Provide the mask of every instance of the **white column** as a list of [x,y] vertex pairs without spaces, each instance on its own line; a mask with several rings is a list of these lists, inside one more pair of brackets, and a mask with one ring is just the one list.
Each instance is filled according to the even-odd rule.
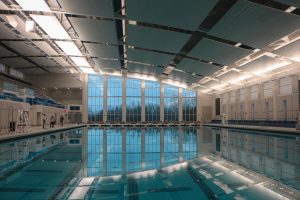
[[179,123],[181,121],[183,121],[183,109],[182,94],[182,90],[184,89],[180,88],[178,90],[178,114],[179,114],[178,119]]
[[105,128],[103,131],[103,176],[106,176],[107,174],[107,131]]
[[197,114],[197,121],[201,121],[201,105],[200,96],[200,92],[197,92],[197,112],[196,110]]
[[160,86],[160,121],[162,121],[163,123],[164,119],[164,87],[163,87],[164,85],[161,81]]
[[88,75],[86,74],[82,74],[82,99],[83,109],[82,122],[84,123],[88,123]]
[[278,107],[277,103],[278,105],[279,88],[279,80],[274,80],[273,83],[273,118],[274,120],[278,120]]
[[122,122],[126,122],[126,76],[123,75],[122,78]]
[[107,90],[107,84],[108,76],[104,75],[106,76],[103,76],[103,121],[106,122],[107,120],[107,95],[108,97]]
[[144,122],[145,122],[145,80],[142,80],[142,84],[141,87],[142,85],[141,98],[141,121]]
[[257,87],[258,87],[257,90],[258,88],[257,103],[257,108],[256,113],[257,111],[256,119],[260,119],[258,120],[264,119],[263,113],[264,113],[262,109],[263,107],[262,103],[264,102],[262,102],[263,98],[263,84],[258,84]]

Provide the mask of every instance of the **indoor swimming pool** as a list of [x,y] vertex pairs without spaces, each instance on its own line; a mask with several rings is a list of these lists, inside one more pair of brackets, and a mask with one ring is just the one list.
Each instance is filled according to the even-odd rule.
[[173,128],[108,128],[88,127],[77,129],[69,130],[23,139],[11,141],[0,141],[0,199],[127,199],[131,200],[140,199],[162,199],[166,200],[195,199],[299,199],[300,181],[300,137],[296,135],[279,134],[264,132],[203,127]]

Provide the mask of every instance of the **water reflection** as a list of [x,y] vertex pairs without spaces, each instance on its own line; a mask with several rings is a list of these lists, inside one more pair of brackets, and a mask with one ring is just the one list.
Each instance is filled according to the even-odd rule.
[[174,128],[161,129],[157,128],[139,129],[123,129],[119,128],[111,129],[104,129],[94,128],[88,130],[87,143],[87,176],[100,176],[121,174],[153,169],[157,169],[197,157],[197,129],[195,128],[182,129]]

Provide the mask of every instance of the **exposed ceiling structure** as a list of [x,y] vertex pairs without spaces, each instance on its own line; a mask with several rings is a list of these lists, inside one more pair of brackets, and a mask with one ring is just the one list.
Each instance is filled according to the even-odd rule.
[[7,65],[27,74],[68,73],[75,73],[139,74],[143,77],[151,77],[168,82],[177,82],[208,93],[232,87],[254,78],[266,76],[279,69],[288,68],[292,66],[300,66],[300,2],[293,0],[152,0],[32,0],[1,0],[0,5],[0,63]]

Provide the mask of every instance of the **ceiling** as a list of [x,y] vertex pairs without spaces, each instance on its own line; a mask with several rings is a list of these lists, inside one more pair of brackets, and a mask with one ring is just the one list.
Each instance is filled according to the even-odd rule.
[[[77,63],[58,45],[58,41],[73,42],[80,51],[78,56],[86,59],[90,68],[99,73],[111,73],[118,72],[137,73],[156,77],[161,80],[165,79],[177,81],[197,89],[210,92],[230,87],[238,82],[258,77],[283,67],[300,64],[300,2],[293,0],[271,0],[267,1],[253,0],[150,0],[36,0],[37,4],[47,5],[43,10],[28,4],[25,0],[18,0],[10,1],[0,1],[0,63],[7,65],[27,74],[70,73],[82,73]],[[36,20],[35,15],[50,16],[59,22],[68,35],[64,38],[52,37],[46,30],[52,23],[41,24]],[[31,31],[26,31],[26,21],[35,21],[35,29]]]

